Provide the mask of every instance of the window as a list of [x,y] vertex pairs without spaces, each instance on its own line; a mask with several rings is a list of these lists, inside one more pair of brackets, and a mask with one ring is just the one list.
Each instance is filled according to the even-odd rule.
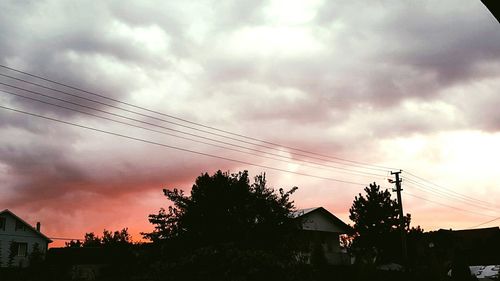
[[23,242],[11,242],[13,243],[11,247],[12,251],[13,251],[12,254],[13,256],[25,257],[27,256],[27,252],[28,246],[27,248],[27,243]]
[[27,255],[27,243],[17,243],[18,247],[17,248],[17,256],[26,257]]
[[0,217],[0,230],[1,230],[5,231],[6,223],[6,218],[4,217]]

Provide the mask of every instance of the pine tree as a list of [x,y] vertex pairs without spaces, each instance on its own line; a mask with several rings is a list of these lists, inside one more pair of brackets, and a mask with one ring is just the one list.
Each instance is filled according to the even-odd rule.
[[30,253],[29,258],[29,265],[33,267],[33,266],[37,266],[40,265],[43,259],[43,254],[41,251],[38,243],[34,243],[32,252]]
[[[366,195],[364,196],[360,193],[355,199],[349,211],[350,215],[349,217],[354,223],[354,229],[357,235],[353,242],[354,250],[359,253],[358,257],[364,256],[364,259],[373,261],[374,259],[381,262],[394,261],[400,253],[399,244],[393,242],[399,238],[399,206],[396,200],[391,199],[391,193],[387,190],[381,190],[380,186],[374,182],[364,189]],[[411,218],[409,213],[404,217],[405,227],[408,231]]]

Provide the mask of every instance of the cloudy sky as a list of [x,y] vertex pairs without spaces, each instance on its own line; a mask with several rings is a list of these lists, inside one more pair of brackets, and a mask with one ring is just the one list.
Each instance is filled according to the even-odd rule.
[[[161,144],[157,145],[76,127],[0,108],[0,209],[8,208],[31,223],[42,221],[42,230],[50,237],[82,237],[85,232],[129,228],[134,238],[139,239],[139,232],[152,230],[146,216],[169,204],[162,195],[162,188],[178,187],[188,190],[197,176],[204,172],[249,170],[252,175],[265,172],[270,185],[277,188],[299,187],[293,198],[299,208],[322,206],[348,222],[348,210],[354,197],[369,183],[375,181],[385,188],[393,188],[387,181],[390,169],[402,169],[404,211],[411,213],[414,225],[420,225],[426,230],[472,227],[500,216],[500,200],[498,164],[500,157],[500,25],[479,1],[392,1],[126,1],[0,1],[0,64],[99,94],[112,100],[71,89],[0,67],[0,105],[19,110]],[[244,138],[158,114],[165,114],[252,138]],[[237,162],[173,149],[166,146],[180,148],[241,161]],[[143,129],[81,113],[86,112],[150,129]],[[82,111],[78,112],[32,100],[36,99]],[[122,102],[149,109],[156,113],[127,105]],[[481,226],[498,226],[498,220]],[[337,158],[374,165],[370,166],[341,160]]]

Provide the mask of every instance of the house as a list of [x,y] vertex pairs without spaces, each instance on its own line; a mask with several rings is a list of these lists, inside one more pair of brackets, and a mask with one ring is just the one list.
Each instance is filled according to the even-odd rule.
[[435,252],[439,252],[443,258],[447,258],[451,261],[458,257],[464,258],[468,265],[479,265],[500,264],[500,234],[500,227],[491,227],[489,228],[470,229],[460,230],[449,230],[441,229],[437,231],[428,233],[427,235],[429,246]]
[[49,238],[40,232],[40,223],[38,222],[35,228],[9,210],[7,209],[0,212],[0,267],[8,267],[12,266],[17,267],[25,267],[29,265],[30,255],[37,252],[42,256],[47,252],[48,244],[52,242]]
[[302,209],[293,213],[293,217],[297,220],[301,239],[304,243],[304,251],[302,254],[309,262],[313,262],[314,256],[319,254],[328,264],[336,265],[345,264],[350,264],[350,257],[340,249],[340,235],[343,234],[351,233],[352,229],[348,225],[331,213],[322,207],[316,207],[314,208]]
[[415,237],[413,241],[409,240],[413,245],[408,250],[413,249],[412,253],[413,259],[420,267],[429,269],[439,274],[451,276],[453,268],[469,268],[470,272],[474,274],[478,280],[486,279],[483,277],[497,274],[500,263],[500,227],[490,227],[488,228],[466,229],[461,230],[443,229],[424,233],[419,237]]

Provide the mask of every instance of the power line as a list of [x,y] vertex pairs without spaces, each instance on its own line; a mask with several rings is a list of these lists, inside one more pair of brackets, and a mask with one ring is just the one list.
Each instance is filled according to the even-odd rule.
[[60,240],[67,241],[71,241],[76,240],[74,241],[83,240],[85,239],[69,238],[68,238],[52,237],[48,237],[52,240]]
[[500,220],[500,217],[498,217],[496,218],[482,223],[469,227],[470,228],[476,228],[483,225],[488,224],[495,221]]
[[73,126],[106,134],[120,137],[137,141],[172,149],[191,153],[219,159],[233,162],[257,167],[283,172],[304,176],[326,180],[343,183],[356,185],[360,185],[364,186],[364,184],[355,182],[326,177],[304,173],[292,171],[280,168],[257,164],[249,162],[226,157],[216,155],[197,151],[156,142],[148,140],[125,135],[113,132],[79,124],[58,119],[37,114],[21,110],[3,106],[0,105],[0,108],[11,111],[45,119]]
[[460,208],[445,204],[424,198],[408,192],[405,193],[405,194],[419,199],[433,203],[439,205],[453,209],[463,212],[473,213],[474,214],[487,217],[496,217],[494,216],[488,215],[486,214],[473,211]]
[[410,186],[414,187],[423,191],[432,193],[437,196],[446,199],[459,201],[465,204],[481,208],[492,211],[494,211],[498,212],[498,209],[493,208],[483,205],[476,203],[473,201],[469,201],[460,197],[453,197],[453,194],[448,194],[439,190],[436,190],[428,187],[410,179],[406,179],[406,180]]
[[[325,155],[301,149],[256,138],[223,130],[210,126],[195,122],[189,120],[139,106],[123,101],[92,92],[76,87],[72,86],[50,79],[33,74],[0,64],[0,67],[19,73],[32,77],[71,89],[102,98],[129,106],[138,109],[157,114],[194,125],[223,133],[272,145],[310,154],[346,162],[351,163],[351,165],[358,166],[360,165],[365,168],[375,170],[380,170],[385,171],[392,170],[395,168],[386,167],[342,158],[333,156]],[[0,75],[13,79],[62,93],[68,94],[66,92],[22,79],[3,74]],[[183,125],[177,123],[177,125],[204,132],[239,141],[245,142],[241,140],[202,130]],[[263,146],[271,149],[280,150],[273,147]],[[297,155],[313,158],[313,157],[294,153]],[[317,158],[316,159],[325,161],[325,159]],[[163,121],[167,123],[172,121]],[[257,145],[254,142],[250,144]],[[81,98],[80,96],[74,95],[75,96]],[[150,116],[149,116],[151,118],[155,118]],[[348,164],[342,163],[348,165]]]
[[[168,135],[198,142],[200,141],[187,138],[170,134],[163,132],[128,123],[113,119],[105,117],[78,110],[40,100],[10,92],[4,90],[0,90],[2,92],[24,98],[58,107],[73,111],[92,116],[119,123],[138,128]],[[104,112],[110,114],[114,114],[108,112],[81,105],[64,100],[52,97],[47,95],[41,94],[43,96],[56,99],[57,100],[67,102],[71,104],[89,108],[98,111]],[[216,145],[210,143],[202,142],[202,143],[219,147],[231,150],[235,150],[234,149]],[[261,157],[269,158],[275,160],[282,161],[288,163],[292,163],[288,161],[284,161],[280,159],[270,157],[262,156]],[[118,116],[136,121],[141,122],[141,120],[139,120],[118,115]],[[236,151],[240,152],[249,153],[245,151],[237,150]],[[147,123],[146,124],[154,125],[156,124]],[[435,191],[431,190],[429,191],[436,193]],[[414,182],[413,179],[409,181]],[[376,176],[381,176],[380,174]]]
[[[112,105],[91,99],[72,94],[62,91],[48,87],[42,85],[36,84],[38,86],[61,93],[67,95],[102,105],[121,110],[141,116],[151,118],[163,122],[183,127],[188,129],[197,131],[232,140],[247,144],[254,145],[265,148],[278,151],[283,152],[283,150],[277,149],[266,145],[262,145],[230,137],[225,136],[220,134],[214,133],[204,130],[197,129],[190,126],[186,126],[181,124],[152,116],[131,110],[126,109],[118,106]],[[0,84],[8,87],[23,91],[57,99],[57,98],[52,97],[38,92],[0,82]],[[309,158],[324,161],[328,161],[318,157],[314,157],[307,155],[299,153],[290,153],[295,155]],[[199,136],[181,131],[175,129],[175,131],[190,135],[199,137]],[[331,161],[331,162],[344,165],[348,165],[355,166],[355,165],[336,162],[337,161]],[[79,104],[74,103],[70,103],[80,106],[97,110],[93,108]],[[224,142],[224,143],[235,146],[242,147],[242,146],[231,144]],[[272,154],[276,156],[281,157],[283,155],[276,154]],[[209,139],[213,141],[222,142],[222,141],[211,139]],[[365,169],[371,169],[366,167],[358,167]],[[64,100],[58,99],[65,102],[69,102]],[[24,82],[26,80],[18,79]],[[27,81],[27,83],[34,84]],[[107,112],[105,113],[112,114]]]
[[[23,98],[61,108],[99,118],[145,130],[154,132],[179,138],[208,145],[242,153],[292,164],[296,164],[296,163],[273,157],[262,155],[257,155],[250,152],[210,143],[190,138],[180,136],[136,125],[110,118],[67,107],[60,105],[25,96],[5,90],[0,90],[1,92]],[[21,89],[24,91],[41,96],[63,102],[85,108],[126,119],[156,127],[203,139],[225,144],[231,146],[243,148],[252,151],[275,156],[286,159],[291,159],[289,157],[264,151],[230,143],[202,136],[197,135],[159,125],[141,120],[136,119],[110,112],[95,108],[47,95],[38,92],[25,89]],[[304,165],[320,169],[327,170],[318,166],[321,166],[329,168],[328,170],[336,169],[337,170],[343,170],[343,173],[370,177],[374,176],[379,177],[383,177],[384,175],[372,173],[324,164],[307,160],[297,159],[293,161],[305,163]],[[315,166],[308,165],[308,163],[315,165]]]
[[448,192],[449,193],[456,194],[454,195],[459,196],[467,200],[470,200],[478,202],[476,203],[484,204],[493,205],[492,203],[482,200],[471,197],[457,192],[452,190],[452,189],[444,187],[440,185],[438,185],[428,180],[418,176],[410,172],[406,171],[405,172],[405,173],[417,179],[425,182],[433,186],[444,190]]
[[[351,163],[352,164],[341,163],[333,161],[332,162],[344,165],[349,165],[367,169],[386,171],[391,168],[341,158],[332,156],[324,155],[309,151],[296,148],[275,143],[223,130],[208,126],[171,115],[160,112],[115,99],[98,94],[75,87],[49,79],[22,71],[2,65],[0,67],[19,73],[33,77],[62,86],[71,89],[92,95],[132,107],[171,118],[177,120],[208,129],[260,142],[310,154],[346,162]],[[215,135],[219,137],[227,138],[236,141],[284,152],[284,150],[279,149],[265,145],[261,145],[251,142],[249,142],[200,129],[155,117],[138,112],[115,106],[76,95],[29,81],[4,74],[0,74],[2,76],[57,92],[110,107],[158,120],[179,126],[209,134]],[[300,156],[316,159],[323,161],[327,161],[326,159],[314,157],[307,155],[290,152],[289,153]],[[69,124],[80,127],[99,131],[104,133],[104,130],[100,130],[95,128],[87,127],[77,124]],[[138,126],[123,122],[120,123],[136,127],[147,130],[152,130],[151,129]],[[43,116],[26,112],[16,111],[47,119],[48,117]],[[30,91],[18,87],[3,83],[0,84],[26,91]],[[298,160],[298,161],[311,163],[317,165],[322,165],[314,162]],[[122,135],[111,132],[107,132],[118,136],[129,137],[129,136]],[[458,195],[467,197],[474,200],[481,201],[455,192]],[[270,157],[259,156],[275,160],[284,161]],[[114,122],[121,122],[110,118],[105,118]],[[351,170],[359,173],[370,174],[366,172]],[[223,156],[221,159],[232,161],[235,159],[225,159]],[[428,181],[419,177],[409,173],[415,177],[426,181]],[[173,135],[173,136],[196,141],[191,139]],[[142,140],[131,137],[129,138],[149,142],[146,140]],[[218,155],[209,155],[213,157],[220,158]],[[343,169],[349,171],[349,169],[333,167],[337,169]],[[68,123],[67,121],[57,120],[59,122]],[[271,154],[270,153],[257,150],[258,152]],[[287,170],[283,170],[287,172],[298,173]],[[249,154],[248,152],[244,152],[237,150],[236,151]],[[139,122],[141,120],[133,119],[130,119]],[[112,113],[104,111],[107,115]],[[222,147],[226,149],[235,150],[226,147]],[[251,165],[256,165],[251,163],[244,163]],[[150,125],[155,126],[155,124],[147,123]],[[277,156],[282,157],[282,155],[274,154]],[[243,161],[236,160],[236,162],[241,162]],[[229,145],[235,145],[233,144],[225,143]],[[245,149],[249,149],[251,148],[243,147]],[[376,174],[372,174],[378,176],[383,176]],[[105,117],[99,116],[100,119]],[[176,149],[171,146],[166,146],[172,148]],[[120,118],[128,118],[122,116]],[[202,142],[201,143],[207,144],[209,143]],[[152,144],[163,145],[157,143]],[[17,111],[14,109],[8,109],[11,110]],[[158,132],[159,131],[153,130],[152,131]],[[213,141],[217,140],[209,139]],[[209,144],[216,146],[215,144]]]
[[[1,236],[18,237],[29,238],[33,238],[33,236],[28,235],[14,234],[0,233]],[[70,238],[52,237],[46,237],[52,240],[65,240],[67,241],[72,240],[84,240],[80,238]]]
[[[43,87],[70,96],[102,105],[121,110],[141,116],[146,117],[167,123],[179,126],[193,130],[237,141],[247,144],[254,145],[265,148],[282,152],[284,151],[266,145],[262,145],[230,137],[225,136],[220,134],[209,132],[205,130],[196,129],[190,126],[186,126],[181,124],[152,116],[131,110],[130,110],[98,101],[72,94],[62,91],[48,87],[41,86]],[[38,92],[4,83],[0,82],[0,85],[2,85],[19,90],[49,97],[52,96],[45,95]],[[323,161],[328,161],[324,159],[303,154],[297,153],[290,153],[295,155]],[[347,164],[334,161],[330,161],[331,162],[344,165],[348,165],[355,166],[352,164]],[[199,137],[199,136],[193,134],[180,131],[176,130],[178,132],[182,132],[183,134],[187,134]],[[365,167],[359,167],[359,168],[375,170],[381,170],[379,169],[369,168]],[[78,104],[75,105],[90,108],[96,111],[96,109]],[[66,102],[68,101],[62,100]]]

